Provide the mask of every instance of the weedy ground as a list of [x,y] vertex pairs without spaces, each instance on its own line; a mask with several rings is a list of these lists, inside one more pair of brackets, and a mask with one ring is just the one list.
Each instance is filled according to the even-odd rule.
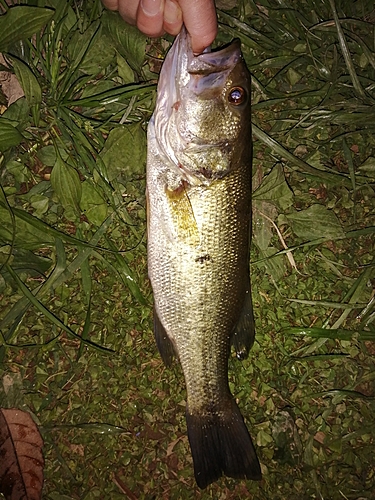
[[[2,91],[0,126],[0,249],[1,405],[27,409],[39,424],[45,442],[45,499],[266,499],[347,499],[374,498],[375,319],[375,150],[375,9],[371,0],[218,1],[219,45],[239,36],[253,78],[254,190],[251,271],[258,337],[248,359],[240,364],[234,357],[229,361],[230,383],[255,442],[264,473],[262,483],[223,479],[201,492],[195,485],[184,417],[185,393],[180,367],[165,369],[155,348],[152,331],[152,297],[146,270],[145,185],[145,130],[154,106],[157,75],[172,38],[150,40],[123,23],[114,13],[104,12],[97,0],[34,0],[7,14],[7,28],[0,29],[3,77],[15,74],[26,96],[12,102],[15,90]],[[9,7],[0,0],[2,13]]]

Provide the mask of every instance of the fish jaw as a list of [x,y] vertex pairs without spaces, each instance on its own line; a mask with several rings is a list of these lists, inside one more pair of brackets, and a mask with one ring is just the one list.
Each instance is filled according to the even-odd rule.
[[[216,51],[208,51],[196,56],[192,52],[189,34],[183,28],[167,55],[160,74],[157,99],[153,121],[154,133],[160,155],[164,163],[168,164],[171,172],[170,189],[176,189],[182,180],[193,186],[208,185],[217,178],[221,178],[228,173],[232,165],[234,145],[238,140],[238,133],[243,127],[243,106],[236,109],[228,105],[227,96],[231,86],[230,75],[241,65],[242,55],[239,40],[235,40],[223,49]],[[244,86],[250,86],[250,77],[246,68],[242,77]]]

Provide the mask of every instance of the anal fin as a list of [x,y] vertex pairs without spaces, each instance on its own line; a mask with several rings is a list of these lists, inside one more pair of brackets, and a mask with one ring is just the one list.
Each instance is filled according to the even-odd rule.
[[166,366],[170,366],[175,355],[176,355],[175,350],[173,344],[160,320],[154,306],[154,334],[156,343],[160,354],[163,361]]
[[239,319],[231,337],[231,343],[235,349],[237,358],[241,360],[246,359],[253,344],[255,339],[255,324],[253,310],[250,282],[247,289],[243,307]]

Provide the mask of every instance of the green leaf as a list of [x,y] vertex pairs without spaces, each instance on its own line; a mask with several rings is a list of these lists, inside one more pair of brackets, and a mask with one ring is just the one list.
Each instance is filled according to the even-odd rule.
[[[42,246],[54,240],[49,234],[33,224],[21,219],[17,218],[15,224],[13,224],[11,213],[6,209],[0,206],[0,239],[11,244],[14,235],[14,245],[16,248],[29,249],[34,249],[39,248]],[[38,219],[34,218],[26,212],[23,211],[30,221],[38,221]],[[12,209],[12,212],[17,211],[17,209]]]
[[292,68],[289,68],[288,72],[287,70],[287,77],[291,86],[294,86],[301,78],[301,74]]
[[275,204],[284,210],[292,205],[293,194],[286,181],[285,178],[283,169],[280,163],[279,163],[274,166],[270,172],[263,180],[259,187],[253,192],[253,201],[266,201]]
[[83,339],[80,335],[76,334],[70,327],[66,325],[38,300],[32,293],[19,277],[12,267],[6,264],[6,269],[17,284],[20,289],[24,295],[32,304],[38,310],[48,319],[55,325],[60,328],[73,338],[80,340],[82,342],[103,352],[109,353],[114,351],[87,339]]
[[80,205],[81,209],[85,214],[90,222],[98,226],[102,224],[107,217],[108,209],[107,205],[105,201],[99,192],[88,180],[87,180],[82,183],[82,196],[80,201]]
[[37,155],[38,159],[45,165],[51,167],[53,167],[56,161],[56,154],[54,146],[50,145],[46,146],[45,146],[39,150],[38,149]]
[[320,179],[324,179],[336,183],[340,182],[351,187],[351,182],[346,175],[339,173],[333,173],[324,169],[319,169],[312,166],[298,157],[289,152],[286,148],[279,143],[272,137],[258,127],[253,122],[252,127],[252,132],[255,138],[259,139],[261,141],[281,158],[285,158],[289,164],[295,166],[300,172],[312,175]]
[[[45,274],[50,268],[52,263],[51,259],[44,257],[39,256],[28,250],[21,248],[15,248],[12,253],[12,266],[16,271],[26,273],[32,276],[38,276]],[[0,269],[1,274],[4,276],[5,280],[9,280],[9,275],[6,270],[5,267],[1,266]],[[0,262],[3,264],[6,256],[7,255],[0,251]]]
[[49,207],[49,198],[46,196],[38,194],[33,194],[35,195],[30,196],[30,202],[31,206],[35,209],[34,215],[38,217],[39,217],[45,213],[46,213]]
[[[21,244],[19,246],[26,248],[22,243],[24,242],[24,227],[28,228],[34,238],[40,235],[40,239],[36,239],[37,245],[26,247],[29,248],[37,248],[41,246],[41,243],[46,244],[52,242],[56,237],[63,241],[79,247],[82,246],[87,248],[91,248],[91,244],[88,243],[56,229],[53,227],[22,209],[12,208],[10,213],[5,202],[0,197],[0,220],[4,222],[6,215],[11,220],[11,212],[17,220],[17,230],[15,236],[17,242],[17,236]],[[5,230],[6,224],[0,225],[0,238],[2,234],[2,230],[9,235]],[[23,223],[26,226],[22,226]],[[12,230],[10,230],[11,235]]]
[[[129,288],[131,292],[138,301],[139,303],[144,305],[147,304],[147,300],[144,297],[140,289],[134,272],[129,266],[126,259],[127,259],[126,254],[122,255],[115,253],[116,264],[115,268],[119,275],[123,281]],[[114,251],[117,250],[115,246],[110,239],[106,238],[107,243],[110,249]],[[110,269],[112,266],[107,260],[103,262],[107,265]]]
[[103,149],[100,154],[103,161],[107,168],[109,180],[120,179],[124,173],[126,179],[132,175],[142,174],[145,170],[146,152],[146,135],[139,122],[138,124],[124,125],[114,129],[110,132]]
[[118,72],[119,76],[120,76],[125,84],[134,82],[134,73],[132,69],[127,62],[125,58],[118,54],[117,55],[117,60]]
[[20,183],[25,182],[26,179],[30,177],[29,175],[30,173],[26,166],[22,163],[19,161],[14,160],[10,160],[10,161],[6,163],[6,171],[12,175],[16,181]]
[[295,234],[299,237],[305,240],[311,240],[321,238],[335,240],[333,239],[343,238],[345,234],[339,220],[334,212],[319,204],[315,204],[305,210],[303,210],[289,214],[284,214]]
[[[51,145],[47,145],[42,148],[37,152],[37,156],[40,161],[45,165],[51,167],[53,167],[55,163],[57,158],[56,149],[55,147]],[[62,148],[58,148],[59,155],[60,155],[63,160],[65,160],[68,158],[68,154],[66,150]]]
[[281,279],[284,274],[286,269],[282,254],[274,257],[273,256],[278,253],[277,249],[273,247],[269,247],[265,249],[259,249],[259,255],[260,259],[259,262],[254,263],[254,265],[265,267],[267,273],[271,275],[273,279],[276,283]]
[[258,200],[253,202],[253,215],[252,219],[253,241],[259,249],[264,250],[269,246],[272,237],[275,231],[271,221],[274,221],[277,217],[277,210],[274,204]]
[[51,177],[51,183],[53,188],[59,199],[61,204],[64,208],[66,217],[74,220],[80,213],[79,203],[81,198],[82,189],[80,179],[77,171],[67,163],[63,161],[61,157],[58,157],[52,170]]
[[23,139],[22,134],[12,125],[8,122],[0,118],[0,151],[3,152],[14,146],[18,145]]
[[42,8],[30,6],[20,5],[9,8],[7,12],[4,15],[0,16],[0,51],[6,51],[12,44],[29,37],[41,30],[54,14],[54,10],[47,8]]
[[27,101],[29,106],[36,105],[40,105],[42,101],[42,91],[37,79],[32,71],[29,66],[22,61],[14,57],[13,56],[12,61],[14,70],[17,77],[21,85],[25,95]]
[[12,125],[17,126],[18,130],[22,133],[22,131],[26,129],[30,122],[30,115],[29,117],[30,110],[29,106],[25,97],[21,97],[10,105],[6,110],[2,116],[2,118],[6,119],[11,122]]
[[117,13],[105,11],[102,17],[103,28],[110,36],[115,44],[119,54],[124,57],[130,66],[135,70],[139,72],[143,63],[145,58],[146,38],[138,29],[133,26],[127,24]]
[[267,432],[263,430],[261,430],[257,433],[256,442],[259,447],[266,446],[270,443],[273,442],[272,436]]
[[367,173],[372,176],[374,176],[375,174],[375,157],[371,156],[367,158],[366,161],[359,166],[358,169]]
[[82,33],[79,30],[75,31],[69,43],[68,48],[69,56],[72,61],[80,61],[79,70],[91,75],[96,75],[104,70],[111,62],[115,57],[115,50],[113,46],[111,38],[102,34],[101,25],[99,28],[97,22],[92,24]]

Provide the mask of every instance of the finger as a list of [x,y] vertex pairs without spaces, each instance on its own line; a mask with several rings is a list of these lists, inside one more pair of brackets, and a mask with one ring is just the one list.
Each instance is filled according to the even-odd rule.
[[120,0],[118,3],[118,10],[122,18],[127,22],[132,25],[136,24],[137,14],[137,12],[139,1]]
[[102,2],[107,9],[112,10],[118,10],[118,4],[119,4],[118,0],[102,0]]
[[182,17],[182,13],[181,9],[179,5],[176,1],[172,0],[165,0],[164,11],[164,20],[163,27],[166,32],[172,35],[176,35],[180,32],[183,22]]
[[194,53],[200,53],[213,42],[217,33],[217,22],[215,6],[213,0],[178,0],[183,13],[183,20],[187,30],[191,37],[192,48]]
[[164,0],[141,0],[138,8],[137,17],[137,25],[140,31],[141,31],[147,35],[154,37],[160,36],[164,33],[163,26],[163,22]]

